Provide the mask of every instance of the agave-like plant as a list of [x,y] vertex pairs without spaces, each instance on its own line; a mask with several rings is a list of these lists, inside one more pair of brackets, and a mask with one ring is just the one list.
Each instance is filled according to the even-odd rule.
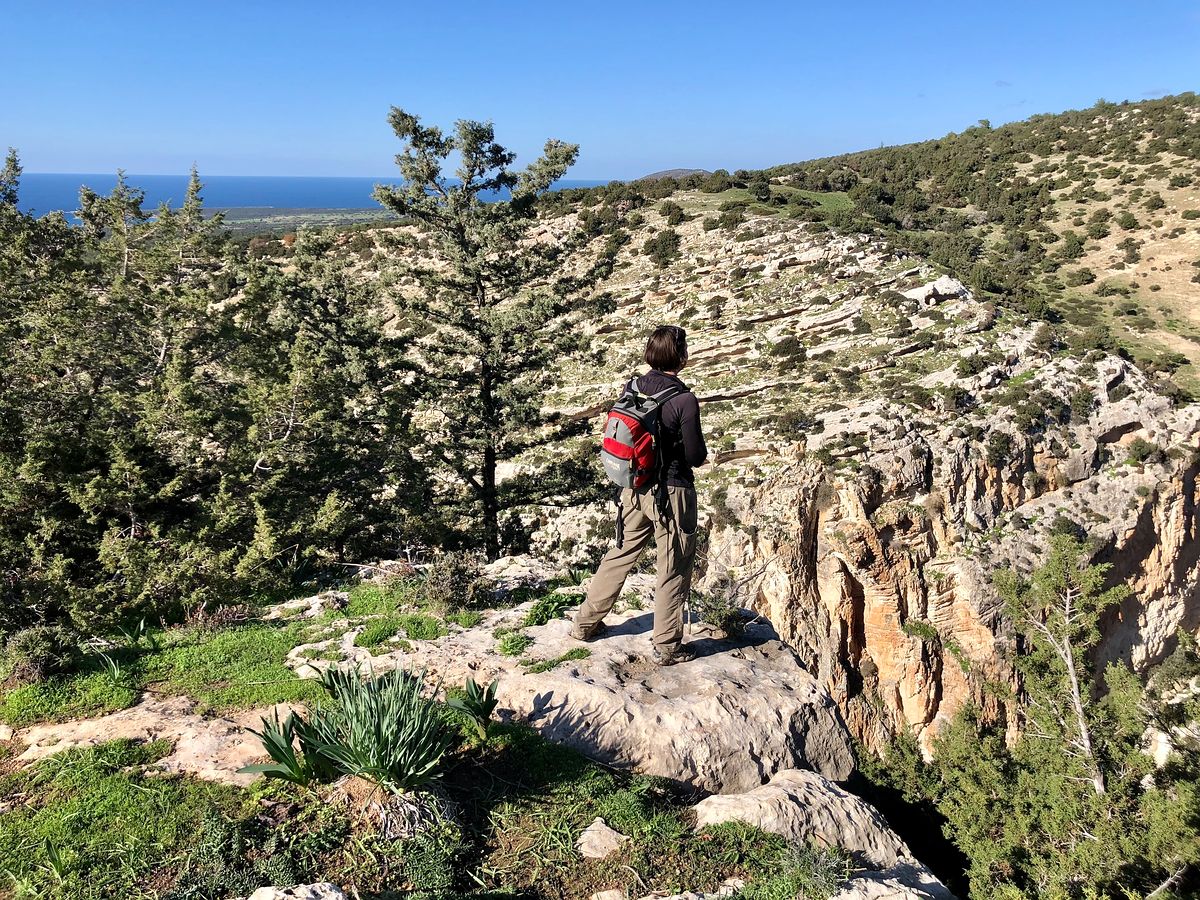
[[364,679],[355,671],[346,672],[330,669],[321,678],[333,702],[319,705],[313,714],[313,727],[320,734],[318,749],[347,774],[365,777],[398,792],[418,787],[436,777],[438,765],[454,739],[433,701],[424,696],[424,677],[400,670],[377,677]]
[[292,712],[280,723],[277,713],[273,721],[263,720],[263,731],[256,732],[273,762],[243,767],[242,772],[252,772],[301,784],[330,780],[344,774],[365,777],[396,792],[410,790],[436,778],[439,763],[452,742],[452,734],[434,703],[424,696],[424,677],[401,671],[365,678],[357,670],[343,671],[330,668],[320,678],[329,697],[315,706],[307,718]]
[[282,722],[276,710],[272,720],[262,717],[262,731],[249,730],[259,738],[272,762],[246,765],[239,769],[239,773],[258,774],[306,786],[312,779],[302,756],[295,751],[295,713],[290,712]]
[[493,680],[486,688],[482,688],[474,679],[469,677],[465,685],[463,697],[448,698],[447,705],[466,714],[475,726],[481,740],[487,740],[491,717],[498,704],[497,698],[498,680]]

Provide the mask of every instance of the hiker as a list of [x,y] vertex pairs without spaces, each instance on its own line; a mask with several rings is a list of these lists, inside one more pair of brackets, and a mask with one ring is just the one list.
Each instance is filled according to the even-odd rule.
[[[658,665],[671,665],[691,658],[691,653],[682,645],[684,605],[689,593],[696,546],[697,506],[693,468],[704,463],[708,452],[701,432],[698,399],[677,376],[689,361],[685,330],[678,326],[660,326],[649,336],[644,355],[649,371],[627,383],[606,424],[605,465],[610,477],[619,484],[634,484],[618,490],[617,545],[604,556],[588,587],[587,597],[576,614],[571,635],[588,642],[604,632],[603,617],[611,610],[627,578],[653,534],[657,552],[657,580],[654,605],[653,658]],[[627,459],[630,449],[621,445],[622,433],[640,446],[648,441],[620,429],[630,418],[622,414],[627,409],[635,419],[648,413],[648,432],[656,437],[652,464]],[[619,471],[632,462],[633,473]]]

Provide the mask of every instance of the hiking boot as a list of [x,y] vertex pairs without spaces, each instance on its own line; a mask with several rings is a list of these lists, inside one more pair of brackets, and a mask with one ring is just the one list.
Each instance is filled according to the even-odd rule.
[[589,642],[594,640],[601,636],[608,628],[603,621],[595,623],[593,626],[584,627],[577,624],[573,624],[570,630],[570,636],[575,639],[580,641]]
[[695,652],[688,645],[680,645],[670,651],[664,651],[655,645],[652,654],[652,658],[655,664],[662,667],[674,665],[678,663],[692,660],[696,658]]

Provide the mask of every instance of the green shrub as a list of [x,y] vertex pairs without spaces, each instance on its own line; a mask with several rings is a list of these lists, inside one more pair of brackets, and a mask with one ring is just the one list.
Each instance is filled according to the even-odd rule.
[[740,592],[736,581],[730,576],[721,576],[708,592],[692,592],[690,603],[692,614],[701,621],[719,629],[729,635],[737,638],[745,632],[745,623],[740,604]]
[[1092,389],[1085,387],[1080,387],[1071,394],[1070,401],[1070,405],[1073,416],[1078,419],[1085,419],[1090,415],[1095,403],[1095,393]]
[[1130,442],[1126,449],[1127,453],[1126,462],[1131,465],[1140,465],[1148,463],[1155,464],[1163,461],[1165,455],[1160,447],[1138,436]]
[[1128,210],[1123,210],[1116,218],[1117,224],[1124,230],[1134,230],[1138,228],[1139,224],[1137,219],[1132,212]]
[[733,231],[745,221],[744,213],[741,207],[738,207],[721,212],[717,219],[717,227],[724,230]]
[[681,243],[680,235],[673,229],[668,228],[649,238],[643,243],[642,251],[657,267],[664,268],[679,256],[679,250]]
[[10,676],[18,681],[32,682],[68,672],[76,666],[80,659],[79,634],[70,628],[57,625],[39,625],[19,630],[9,638],[4,648],[4,668]]
[[481,740],[486,740],[492,715],[498,703],[496,696],[499,681],[494,680],[485,688],[481,688],[473,678],[468,678],[461,696],[448,699],[447,704],[450,708],[455,709],[466,715],[475,727]]
[[993,431],[988,438],[985,449],[985,456],[988,463],[997,468],[1002,467],[1010,461],[1013,449],[1013,439],[1009,434],[999,431]]
[[662,203],[659,208],[659,212],[665,217],[667,225],[673,227],[682,224],[685,220],[685,213],[683,207],[673,201],[667,200]]
[[1182,218],[1186,220],[1191,220],[1200,219],[1200,209],[1190,209],[1182,211]]
[[561,617],[569,608],[579,602],[579,597],[558,593],[551,593],[537,600],[528,611],[523,621],[523,626],[542,626],[554,619]]
[[483,559],[477,552],[442,552],[426,569],[421,589],[422,600],[427,604],[438,608],[445,609],[461,606],[475,606],[486,602],[490,595],[491,585],[482,575]]

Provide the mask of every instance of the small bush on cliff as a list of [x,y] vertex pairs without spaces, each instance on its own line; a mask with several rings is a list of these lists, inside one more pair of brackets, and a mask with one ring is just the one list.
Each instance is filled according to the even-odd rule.
[[483,558],[479,554],[468,551],[440,553],[426,571],[421,587],[421,598],[424,603],[440,609],[449,609],[462,606],[471,607],[484,603],[489,599],[491,586],[482,574]]

